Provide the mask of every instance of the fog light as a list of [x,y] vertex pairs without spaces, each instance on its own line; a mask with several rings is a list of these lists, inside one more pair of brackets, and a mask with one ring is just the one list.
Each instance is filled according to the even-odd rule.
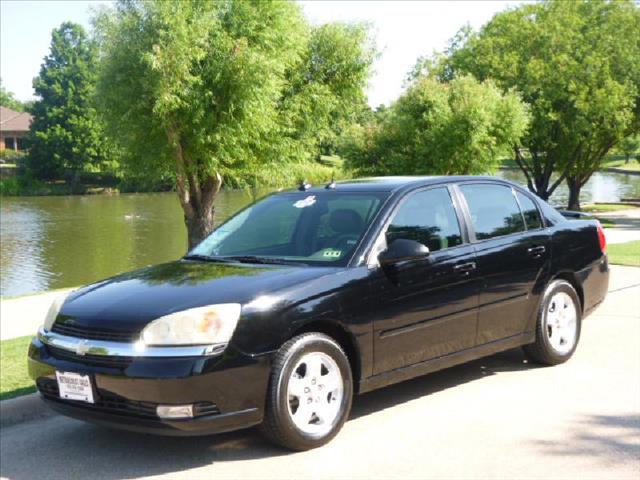
[[193,404],[187,404],[185,405],[158,405],[156,410],[157,414],[160,418],[173,419],[189,418],[193,418]]

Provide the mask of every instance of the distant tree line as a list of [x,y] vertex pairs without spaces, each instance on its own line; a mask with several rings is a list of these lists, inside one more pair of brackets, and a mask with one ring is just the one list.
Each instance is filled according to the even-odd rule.
[[[475,174],[492,172],[503,158],[513,158],[526,176],[530,190],[546,200],[563,181],[570,190],[569,208],[579,209],[579,191],[613,148],[633,150],[640,132],[640,8],[632,1],[550,1],[528,4],[499,13],[477,33],[465,26],[451,41],[446,51],[420,59],[409,73],[403,95],[389,106],[373,110],[367,106],[365,91],[377,50],[366,25],[334,23],[314,27],[305,20],[298,4],[291,2],[247,2],[238,0],[174,2],[124,0],[98,11],[94,19],[94,35],[90,36],[78,25],[66,22],[52,33],[51,49],[34,84],[37,100],[29,110],[35,115],[31,134],[29,168],[40,178],[54,178],[71,171],[71,180],[87,169],[113,169],[123,176],[165,179],[173,183],[183,209],[191,246],[213,229],[216,198],[223,185],[292,184],[294,175],[318,167],[321,155],[340,154],[349,174]],[[2,105],[16,100],[2,89]],[[322,176],[332,170],[323,166]]]
[[2,84],[2,80],[0,77],[0,106],[1,106],[20,112],[26,111],[31,104],[31,102],[23,102],[16,98],[14,94],[6,89]]

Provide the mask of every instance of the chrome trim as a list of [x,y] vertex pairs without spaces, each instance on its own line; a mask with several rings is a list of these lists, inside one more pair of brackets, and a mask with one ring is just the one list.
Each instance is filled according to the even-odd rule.
[[67,336],[48,331],[41,327],[38,331],[37,337],[44,344],[71,352],[81,357],[87,354],[92,355],[124,357],[192,357],[217,355],[223,352],[227,345],[226,343],[209,345],[179,346],[164,346],[160,347],[148,346],[140,341],[134,343],[93,340]]

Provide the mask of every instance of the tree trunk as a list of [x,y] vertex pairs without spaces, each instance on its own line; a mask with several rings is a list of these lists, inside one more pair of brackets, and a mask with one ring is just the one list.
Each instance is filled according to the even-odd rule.
[[187,215],[185,212],[185,224],[187,228],[188,238],[188,249],[190,250],[206,237],[213,229],[214,223],[214,210],[213,208],[207,212],[206,211],[200,212],[194,215]]
[[567,177],[566,182],[569,189],[568,210],[577,211],[581,210],[579,197],[581,188],[583,184],[580,180],[575,177]]
[[222,178],[216,171],[215,175],[209,176],[203,183],[197,182],[197,189],[191,183],[194,179],[192,178],[189,186],[191,192],[185,202],[183,197],[180,192],[181,188],[178,186],[178,194],[181,200],[185,216],[184,217],[188,235],[188,249],[190,250],[203,240],[214,228],[214,216],[215,212],[214,203],[222,184]]
[[537,196],[538,196],[543,200],[547,201],[550,195],[548,187],[549,179],[542,177],[535,177],[534,181],[536,188],[535,192]]
[[203,177],[199,172],[193,161],[184,151],[176,128],[168,126],[166,132],[168,139],[174,150],[176,164],[176,189],[184,214],[184,218],[188,236],[188,250],[192,249],[212,231],[214,226],[214,202],[222,185],[222,177],[217,171],[209,173]]

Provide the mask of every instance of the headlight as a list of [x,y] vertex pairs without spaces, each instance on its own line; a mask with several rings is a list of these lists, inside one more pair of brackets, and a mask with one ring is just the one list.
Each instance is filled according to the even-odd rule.
[[45,330],[50,331],[59,313],[61,308],[71,291],[67,291],[59,294],[55,297],[46,315],[43,326]]
[[172,345],[205,345],[226,343],[230,340],[240,316],[241,304],[218,304],[197,308],[189,309],[158,318],[145,327],[142,333],[142,340],[147,346]]

